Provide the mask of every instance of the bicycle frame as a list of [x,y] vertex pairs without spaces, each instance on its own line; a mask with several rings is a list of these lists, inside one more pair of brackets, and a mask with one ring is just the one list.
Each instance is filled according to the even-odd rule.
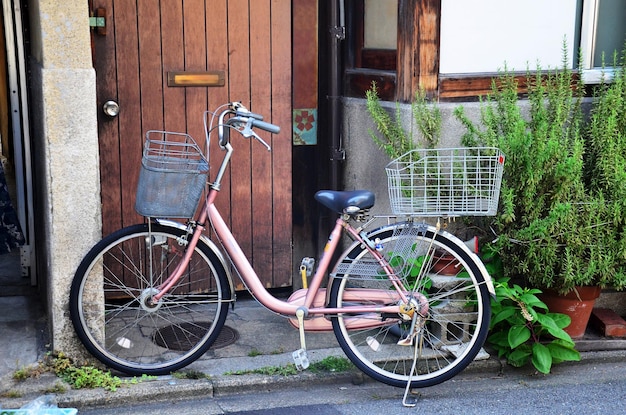
[[[408,304],[407,291],[395,274],[393,270],[380,253],[370,246],[369,241],[365,241],[361,235],[341,217],[338,218],[328,240],[316,271],[309,285],[303,303],[284,301],[275,297],[264,287],[252,266],[214,204],[219,192],[222,175],[233,151],[231,144],[225,144],[226,152],[215,181],[211,186],[196,223],[195,228],[183,259],[178,266],[159,288],[159,293],[154,296],[155,303],[174,286],[187,267],[192,253],[202,233],[206,229],[204,225],[208,219],[214,231],[250,293],[263,305],[270,310],[285,316],[296,316],[299,309],[304,311],[304,316],[315,315],[330,315],[349,312],[359,313],[378,312],[397,314],[401,312],[398,303]],[[382,305],[390,302],[389,291],[376,292],[367,289],[366,298],[381,302],[381,306],[350,306],[339,308],[330,308],[321,303],[320,298],[326,298],[326,289],[320,287],[329,268],[331,259],[339,243],[343,230],[365,246],[379,262],[388,275],[391,283],[396,290],[397,297],[391,299],[396,305]],[[363,290],[355,290],[356,298],[363,298]]]

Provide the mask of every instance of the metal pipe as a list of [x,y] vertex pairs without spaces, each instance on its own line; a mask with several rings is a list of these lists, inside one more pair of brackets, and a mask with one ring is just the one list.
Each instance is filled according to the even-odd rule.
[[330,124],[331,151],[330,158],[330,185],[332,189],[339,189],[343,187],[341,166],[345,156],[345,151],[342,146],[341,128],[342,124],[341,98],[342,92],[341,73],[342,69],[341,62],[341,41],[345,40],[344,4],[344,0],[332,0],[329,12],[329,89],[328,98],[329,102]]

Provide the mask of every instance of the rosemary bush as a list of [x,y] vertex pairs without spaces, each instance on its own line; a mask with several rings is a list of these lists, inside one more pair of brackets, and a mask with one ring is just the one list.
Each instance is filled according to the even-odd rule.
[[[373,131],[369,131],[371,138],[391,159],[395,159],[416,148],[420,148],[413,138],[412,134],[406,131],[403,125],[399,103],[396,103],[396,109],[393,117],[387,110],[382,107],[375,82],[372,82],[371,88],[366,91],[367,109],[375,124],[378,131],[382,137]],[[427,102],[425,89],[421,88],[416,92],[415,99],[411,104],[411,110],[416,126],[422,137],[426,148],[434,148],[440,139],[442,120],[440,110],[437,105],[431,105]]]
[[527,75],[529,114],[525,115],[520,108],[516,82],[513,76],[505,71],[493,83],[491,95],[485,100],[481,109],[481,125],[477,125],[466,117],[461,106],[454,113],[468,130],[462,140],[469,145],[481,144],[499,147],[507,156],[504,173],[499,210],[493,228],[498,237],[496,247],[503,261],[506,275],[540,289],[550,288],[565,293],[578,286],[591,285],[609,286],[618,289],[626,288],[626,238],[623,215],[626,201],[626,162],[625,115],[624,68],[623,61],[612,85],[601,85],[595,98],[589,122],[585,122],[581,105],[584,87],[568,67],[567,53],[563,52],[563,68],[546,72],[539,69]]
[[596,249],[591,251],[593,261],[601,274],[598,279],[600,285],[621,288],[626,287],[626,44],[619,61],[616,53],[613,58],[613,66],[617,69],[611,83],[602,82],[595,90],[593,104],[585,132],[587,148],[585,165],[588,191],[593,194],[602,221],[598,223]]

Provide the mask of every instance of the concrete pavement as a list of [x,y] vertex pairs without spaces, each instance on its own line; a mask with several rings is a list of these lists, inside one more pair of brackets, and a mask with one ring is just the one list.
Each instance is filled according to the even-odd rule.
[[[269,391],[284,388],[298,388],[307,389],[311,384],[332,382],[355,383],[371,381],[355,369],[349,372],[328,374],[317,374],[306,371],[294,376],[236,375],[227,373],[251,370],[269,366],[284,366],[292,362],[291,352],[299,348],[299,333],[284,318],[268,311],[251,299],[240,299],[229,313],[226,324],[233,331],[235,339],[229,338],[225,343],[233,342],[207,352],[202,358],[190,365],[187,369],[207,374],[207,378],[191,380],[164,376],[151,380],[125,385],[112,392],[101,389],[85,389],[73,390],[53,374],[45,373],[38,378],[24,381],[15,381],[12,376],[15,369],[34,364],[46,353],[45,320],[42,309],[37,304],[36,297],[0,297],[0,350],[3,356],[0,360],[0,404],[2,408],[17,408],[43,394],[57,391],[56,398],[59,406],[79,408],[107,405],[123,405],[131,400],[135,402],[162,400],[173,400],[187,397],[212,396],[263,390]],[[601,337],[590,330],[584,338],[576,343],[582,354],[583,361],[569,364],[580,365],[582,371],[586,365],[601,360],[626,361],[626,341]],[[332,333],[308,333],[306,338],[309,357],[313,363],[330,355],[344,356]],[[492,356],[488,359],[474,362],[466,371],[492,372],[495,376],[507,370],[514,370],[501,362],[497,357]],[[65,389],[64,393],[58,393],[60,389]]]

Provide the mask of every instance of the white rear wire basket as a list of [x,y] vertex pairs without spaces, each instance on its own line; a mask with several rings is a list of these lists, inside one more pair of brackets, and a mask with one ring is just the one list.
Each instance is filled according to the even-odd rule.
[[386,168],[391,209],[394,214],[428,217],[486,216],[494,216],[497,210],[504,164],[504,155],[499,149],[492,147],[460,147],[456,148],[418,149],[407,153],[389,163]]

